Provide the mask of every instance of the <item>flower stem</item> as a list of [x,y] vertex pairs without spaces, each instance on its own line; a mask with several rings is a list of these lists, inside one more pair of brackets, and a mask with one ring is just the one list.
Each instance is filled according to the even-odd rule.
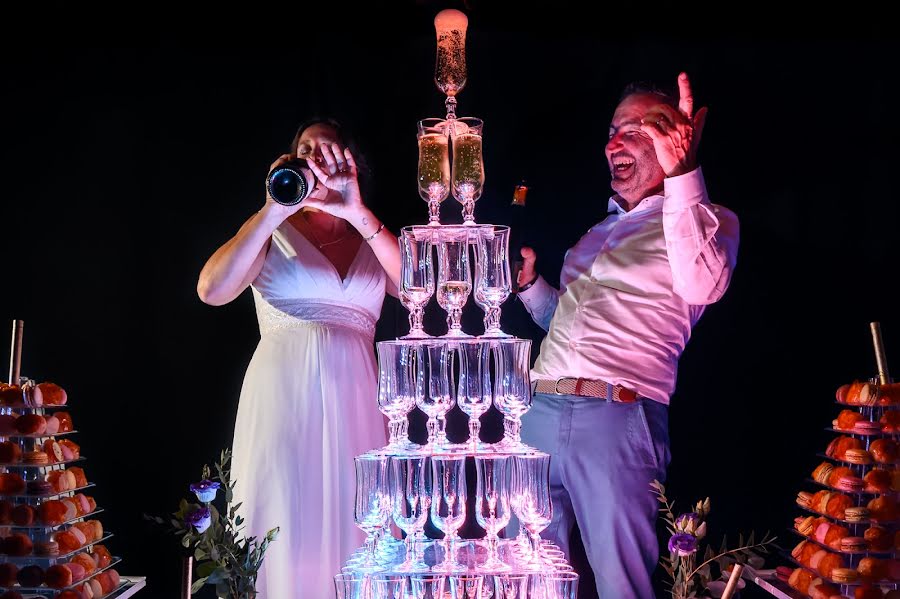
[[748,550],[764,546],[775,540],[776,539],[771,539],[762,542],[744,546],[723,552],[705,561],[687,575],[691,577],[706,565],[726,555],[746,550]]

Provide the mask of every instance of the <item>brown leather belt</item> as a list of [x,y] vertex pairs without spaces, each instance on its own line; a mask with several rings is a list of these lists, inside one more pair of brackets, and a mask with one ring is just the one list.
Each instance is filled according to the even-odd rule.
[[612,385],[604,381],[579,378],[561,378],[555,381],[549,380],[538,380],[533,383],[533,391],[537,393],[567,395],[602,398],[611,401],[627,403],[635,402],[639,396],[635,391],[625,388],[620,385]]

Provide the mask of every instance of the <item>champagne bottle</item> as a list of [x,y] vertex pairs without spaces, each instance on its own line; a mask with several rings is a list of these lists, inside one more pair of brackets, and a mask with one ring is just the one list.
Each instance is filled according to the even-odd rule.
[[305,160],[295,159],[285,163],[271,171],[267,178],[266,184],[267,190],[273,199],[278,203],[289,206],[295,205],[303,201],[312,191],[316,184],[316,177],[306,164]]
[[523,260],[521,256],[521,248],[526,245],[525,224],[525,210],[527,194],[529,189],[526,180],[522,179],[514,188],[511,206],[509,255],[511,270],[512,284],[514,289],[518,289],[518,275],[523,266]]

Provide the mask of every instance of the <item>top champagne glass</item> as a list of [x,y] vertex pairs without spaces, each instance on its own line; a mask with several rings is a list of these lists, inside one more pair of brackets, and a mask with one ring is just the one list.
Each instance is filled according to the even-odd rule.
[[445,102],[448,120],[455,119],[456,100],[455,96],[463,89],[466,83],[466,68],[465,45],[468,20],[465,14],[460,11],[452,9],[446,9],[438,13],[434,20],[437,42],[436,62],[434,79],[439,90],[447,96]]

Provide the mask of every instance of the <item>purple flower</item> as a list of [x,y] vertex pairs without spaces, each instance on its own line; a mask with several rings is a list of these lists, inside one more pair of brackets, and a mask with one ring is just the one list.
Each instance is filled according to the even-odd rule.
[[691,555],[697,551],[697,540],[693,535],[682,533],[672,535],[668,543],[668,548],[671,554],[674,554],[682,557]]
[[213,501],[220,486],[220,483],[207,480],[204,480],[190,485],[190,489],[198,498],[201,502],[206,503]]
[[211,513],[209,507],[204,505],[198,509],[188,513],[185,517],[184,521],[188,526],[192,526],[196,529],[198,533],[202,533],[210,527],[211,523]]
[[677,529],[681,531],[692,529],[698,525],[700,518],[698,513],[694,512],[684,513],[676,518],[675,524]]

